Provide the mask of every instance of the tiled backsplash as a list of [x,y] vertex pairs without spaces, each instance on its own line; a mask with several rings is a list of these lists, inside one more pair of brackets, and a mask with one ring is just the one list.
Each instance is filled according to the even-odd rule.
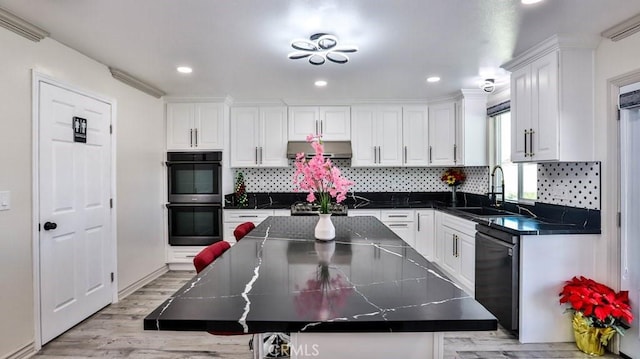
[[[538,202],[543,203],[590,209],[600,209],[600,162],[564,162],[560,163],[543,163],[538,165]],[[406,168],[402,167],[384,168],[351,168],[349,160],[335,160],[334,162],[341,170],[346,177],[356,183],[352,190],[356,192],[438,192],[451,190],[439,179],[446,168]],[[293,192],[294,188],[292,181],[294,169],[291,161],[289,168],[244,168],[234,170],[244,174],[247,192]],[[484,166],[478,167],[466,167],[462,170],[468,175],[466,180],[458,189],[463,192],[485,194],[488,190],[489,167]]]
[[548,163],[538,164],[538,202],[582,208],[591,209],[600,209],[600,195],[601,191],[600,168],[600,162],[561,162],[559,163]]
[[[356,192],[429,192],[450,191],[449,187],[440,180],[441,175],[448,168],[406,168],[402,167],[382,168],[355,168],[349,167],[350,160],[335,160],[334,162],[341,170],[344,176],[356,183],[352,190]],[[292,192],[294,188],[292,181],[295,171],[292,164],[287,168],[248,168],[236,169],[236,173],[241,171],[244,175],[247,192]],[[488,190],[488,167],[467,167],[463,169],[467,176],[466,181],[459,187],[460,191],[479,194],[485,194]]]

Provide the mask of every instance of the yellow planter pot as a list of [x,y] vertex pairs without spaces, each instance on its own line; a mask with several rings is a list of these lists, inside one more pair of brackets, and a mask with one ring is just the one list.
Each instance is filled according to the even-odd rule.
[[577,347],[583,352],[590,355],[603,355],[605,352],[605,347],[616,332],[613,328],[609,327],[605,328],[598,328],[589,326],[581,312],[575,312],[573,320],[573,326],[575,339]]

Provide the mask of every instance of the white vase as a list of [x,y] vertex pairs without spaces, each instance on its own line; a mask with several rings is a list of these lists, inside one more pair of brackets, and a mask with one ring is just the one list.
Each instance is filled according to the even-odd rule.
[[331,220],[331,214],[319,214],[319,219],[316,225],[314,234],[316,239],[321,240],[331,240],[335,238],[335,228]]

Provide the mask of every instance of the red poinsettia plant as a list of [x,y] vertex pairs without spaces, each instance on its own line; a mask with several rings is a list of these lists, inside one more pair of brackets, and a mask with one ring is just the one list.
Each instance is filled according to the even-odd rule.
[[566,310],[581,313],[590,326],[601,328],[611,327],[622,335],[625,329],[633,319],[633,315],[629,304],[628,291],[621,291],[616,293],[613,289],[603,284],[597,282],[591,279],[582,276],[576,277],[566,282],[560,294],[560,304],[568,303],[571,307]]
[[450,186],[456,186],[461,184],[466,179],[466,175],[465,174],[462,170],[454,168],[451,168],[446,170],[441,177],[441,180]]

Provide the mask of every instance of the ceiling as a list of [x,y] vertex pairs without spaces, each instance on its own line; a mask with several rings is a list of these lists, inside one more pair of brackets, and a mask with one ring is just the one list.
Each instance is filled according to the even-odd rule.
[[[532,5],[522,5],[519,0],[199,0],[0,0],[1,7],[48,31],[52,38],[106,65],[120,69],[162,90],[172,97],[230,97],[237,101],[318,101],[383,100],[429,100],[449,96],[461,88],[477,88],[483,78],[497,78],[499,88],[508,83],[508,73],[499,67],[514,56],[554,34],[598,34],[602,31],[640,12],[640,0],[548,0]],[[291,60],[286,56],[293,51],[289,42],[295,38],[305,38],[319,32],[335,34],[341,44],[358,46],[359,51],[349,55],[351,60],[346,64],[327,63],[320,66],[311,65],[305,59]],[[180,64],[192,67],[194,72],[185,76],[175,70]],[[433,74],[442,78],[439,83],[426,83],[425,79]],[[329,84],[322,89],[312,85],[318,79],[326,80]]]

